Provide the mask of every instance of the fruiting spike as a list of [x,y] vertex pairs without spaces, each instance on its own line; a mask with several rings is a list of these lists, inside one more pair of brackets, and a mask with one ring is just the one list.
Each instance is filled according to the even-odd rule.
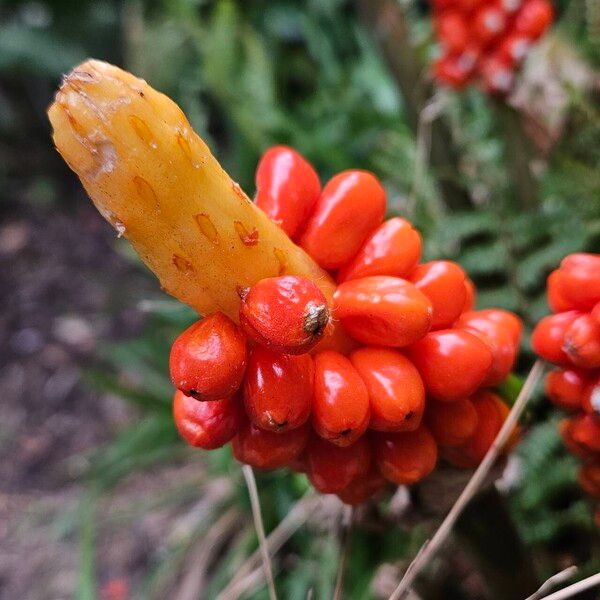
[[[315,281],[330,302],[334,287],[331,278],[253,203],[221,167],[204,142],[193,130],[179,107],[171,100],[131,74],[104,62],[89,59],[66,76],[48,112],[54,131],[53,138],[58,151],[77,174],[101,214],[130,241],[144,262],[158,277],[164,290],[203,314],[221,311],[237,322],[240,304],[237,288],[250,286],[262,279],[282,274],[282,263],[286,274],[300,275]],[[248,236],[239,236],[243,226]]]

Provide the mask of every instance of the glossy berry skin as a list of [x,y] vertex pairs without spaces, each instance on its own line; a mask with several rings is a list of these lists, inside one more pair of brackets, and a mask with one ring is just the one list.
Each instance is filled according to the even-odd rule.
[[474,433],[464,445],[444,449],[443,457],[451,464],[459,468],[472,469],[478,466],[493,443],[502,426],[505,417],[499,409],[499,403],[503,401],[495,394],[483,391],[478,393],[471,398],[477,413],[477,426]]
[[[492,354],[492,365],[483,382],[483,386],[494,386],[504,381],[511,371],[516,361],[522,326],[519,319],[514,315],[507,313],[506,319],[503,314],[507,311],[475,311],[463,314],[454,327],[463,328],[479,337],[488,347]],[[513,317],[518,323],[513,323]]]
[[564,445],[570,453],[584,460],[590,460],[595,457],[595,453],[585,446],[577,442],[573,437],[573,430],[575,422],[574,418],[570,418],[561,420],[558,426],[558,430],[563,440]]
[[392,432],[413,431],[420,426],[425,405],[425,389],[419,372],[409,359],[399,352],[393,349],[373,347],[365,347],[351,353],[350,359],[366,385],[370,401],[371,417],[369,427],[375,431]]
[[322,493],[339,493],[351,484],[355,479],[366,476],[369,471],[371,463],[371,450],[367,437],[362,437],[350,446],[342,447],[331,443],[313,434],[306,449],[306,457],[307,475],[315,489]]
[[596,303],[600,302],[600,254],[579,253],[570,255],[563,260],[560,267],[561,275],[558,284],[558,290],[562,298],[574,308],[586,312],[592,310]]
[[375,176],[367,171],[353,170],[340,173],[332,178],[324,187],[300,240],[300,244],[320,266],[326,269],[336,269],[351,261],[366,239],[383,221],[386,203],[385,191]]
[[425,422],[439,446],[448,447],[460,446],[466,443],[474,434],[478,425],[478,414],[474,405],[470,399],[466,398],[453,402],[441,402],[430,399],[427,403]]
[[588,369],[600,368],[600,324],[593,318],[591,314],[585,314],[577,318],[566,331],[563,343],[563,349],[573,364],[578,367]]
[[593,379],[589,381],[584,391],[581,404],[586,413],[600,415],[600,373],[597,373]]
[[450,54],[460,54],[467,46],[470,40],[468,25],[464,17],[460,12],[450,11],[445,11],[435,19],[435,25],[438,37],[445,50]]
[[433,313],[431,326],[433,330],[447,328],[453,324],[463,311],[467,293],[465,285],[466,274],[459,265],[450,261],[431,261],[415,268],[408,278],[432,303]]
[[423,378],[427,392],[433,397],[442,401],[452,401],[471,396],[480,386],[485,379],[492,365],[492,354],[486,344],[473,334],[465,330],[440,330],[429,334],[409,348],[409,355]]
[[364,382],[348,358],[339,353],[332,351],[327,351],[317,354],[314,359],[315,371],[312,412],[312,422],[314,430],[323,438],[338,446],[348,446],[355,442],[365,431],[369,424],[370,415],[369,396]]
[[532,334],[531,341],[534,352],[542,358],[552,363],[559,365],[570,365],[571,363],[568,356],[563,349],[564,340],[566,332],[573,323],[581,314],[576,311],[569,311],[545,317],[537,324]]
[[555,270],[548,276],[546,284],[547,298],[547,302],[553,313],[565,312],[576,308],[568,302],[562,297],[560,289],[561,285],[562,274],[560,270]]
[[589,378],[583,371],[571,368],[569,369],[556,369],[547,374],[545,381],[545,394],[554,405],[564,410],[573,411],[578,411],[581,407],[584,394],[589,383]]
[[300,427],[309,419],[312,401],[314,374],[313,360],[310,355],[290,355],[280,354],[256,345],[250,355],[244,383],[244,402],[248,416],[255,425],[263,429],[278,432],[283,432]]
[[269,149],[261,158],[256,171],[256,184],[257,190],[255,202],[267,215],[273,221],[281,227],[291,239],[295,240],[303,229],[319,197],[320,191],[320,184],[318,175],[311,165],[297,152],[291,148],[284,146],[276,146]]
[[387,481],[379,472],[376,468],[372,467],[365,476],[356,478],[347,487],[340,491],[337,495],[344,503],[352,506],[356,506],[364,503],[383,490],[387,486]]
[[406,346],[423,337],[430,330],[432,314],[432,305],[428,298],[411,283],[399,278],[384,276],[373,276],[348,281],[339,285],[334,295],[334,317],[340,320],[345,330],[355,339],[364,344],[402,347]]
[[306,446],[310,436],[310,428],[308,424],[282,434],[264,430],[257,427],[248,420],[244,420],[237,435],[232,439],[232,448],[234,456],[238,461],[256,468],[268,470],[285,467],[294,463],[300,457]]
[[414,431],[401,433],[382,433],[373,437],[373,444],[376,463],[383,476],[390,481],[399,485],[411,485],[419,481],[432,472],[436,465],[438,456],[437,446],[433,436],[424,425]]
[[515,27],[516,31],[525,35],[532,40],[537,40],[545,33],[552,23],[554,19],[554,10],[552,4],[549,0],[526,0],[515,18]]
[[338,272],[337,281],[341,282],[373,275],[385,275],[399,277],[404,277],[413,270],[420,260],[422,248],[422,239],[420,234],[409,222],[402,218],[396,217],[386,221],[375,230],[369,237],[352,260]]
[[600,460],[582,466],[579,472],[578,477],[579,484],[586,493],[596,499],[600,499]]
[[240,310],[240,323],[245,333],[257,343],[276,351],[291,354],[302,354],[314,347],[323,336],[330,319],[330,314],[326,298],[316,284],[307,278],[295,276],[282,276],[263,279],[249,289],[241,292],[242,302]]
[[242,422],[243,414],[239,398],[235,397],[207,402],[200,402],[178,390],[176,390],[173,400],[173,414],[176,427],[181,437],[192,446],[207,450],[211,450],[221,447],[231,440],[237,433]]
[[246,363],[246,339],[240,329],[224,314],[217,312],[195,323],[178,336],[171,349],[169,364],[171,378],[176,388],[198,400],[215,400],[230,396],[239,388],[243,377]]
[[471,35],[482,45],[487,45],[501,35],[507,27],[507,21],[505,13],[497,6],[492,4],[484,3],[477,11],[473,17],[471,24]]
[[593,453],[600,453],[600,416],[597,414],[581,414],[572,418],[571,437],[574,442],[579,446]]
[[[517,315],[507,310],[495,308],[490,308],[478,311],[474,311],[473,314],[481,318],[497,324],[508,332],[512,339],[513,343],[517,346],[520,344],[523,331],[523,322]],[[466,315],[465,319],[469,318]]]

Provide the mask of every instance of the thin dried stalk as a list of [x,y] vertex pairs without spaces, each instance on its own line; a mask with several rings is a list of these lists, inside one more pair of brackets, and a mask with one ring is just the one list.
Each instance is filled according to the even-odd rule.
[[262,519],[260,502],[253,470],[249,465],[244,465],[242,468],[249,494],[251,502],[253,517],[263,561],[263,566],[268,588],[270,600],[277,600],[277,596],[268,548]]
[[559,584],[572,578],[578,571],[578,566],[571,566],[552,576],[545,581],[536,592],[527,598],[526,600],[541,600],[547,592],[548,592]]
[[543,362],[538,360],[534,365],[527,378],[519,395],[506,420],[489,450],[463,491],[430,541],[426,542],[408,568],[389,600],[400,600],[405,598],[417,577],[436,553],[447,538],[460,515],[479,489],[506,443],[531,397],[532,393],[542,374],[543,368]]
[[564,600],[593,587],[600,586],[600,573],[591,576],[554,593],[544,597],[540,600]]
[[339,561],[335,587],[334,591],[333,600],[342,600],[344,585],[347,561],[351,545],[353,527],[354,523],[354,507],[350,506],[345,506],[344,512],[342,518],[342,537]]

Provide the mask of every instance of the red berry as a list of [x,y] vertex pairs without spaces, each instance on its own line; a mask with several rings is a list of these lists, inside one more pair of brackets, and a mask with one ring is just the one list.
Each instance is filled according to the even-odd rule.
[[586,388],[589,383],[589,379],[583,371],[572,369],[555,369],[546,376],[545,383],[545,392],[551,402],[560,408],[571,411],[575,411],[580,409],[582,405],[582,401]]
[[518,349],[522,324],[516,315],[497,309],[489,309],[482,311],[473,311],[462,315],[455,326],[459,328],[463,328],[478,336],[487,345],[491,352],[493,360],[492,365],[482,385],[487,386],[494,386],[504,381],[511,371],[517,358]]
[[322,337],[329,323],[330,315],[327,300],[317,285],[309,279],[296,276],[284,276],[263,279],[248,290],[241,293],[240,323],[248,336],[258,343],[271,349],[290,354],[302,354],[314,347]]
[[355,442],[365,431],[369,424],[370,413],[369,400],[367,389],[359,374],[350,361],[341,354],[331,351],[326,351],[316,355],[314,360],[315,366],[315,379],[313,401],[312,421],[315,431],[322,437],[339,446],[348,446]]
[[438,37],[445,50],[450,54],[460,54],[467,46],[470,36],[467,22],[463,15],[459,12],[451,11],[445,11],[435,20],[435,24]]
[[443,56],[436,61],[433,66],[433,74],[439,83],[457,89],[462,89],[467,85],[472,67],[469,63],[462,60],[460,56],[454,56]]
[[470,32],[473,37],[478,40],[481,44],[486,45],[490,43],[502,34],[505,30],[507,26],[507,20],[506,15],[500,7],[495,5],[486,4],[476,11],[470,24],[471,27]]
[[484,59],[480,65],[480,73],[485,90],[489,93],[494,94],[505,94],[511,91],[514,84],[514,73],[510,66],[496,56],[491,56],[488,58]]
[[338,282],[342,282],[367,276],[382,275],[405,277],[417,264],[421,257],[422,239],[418,231],[406,220],[398,217],[387,220],[373,232],[353,259],[339,271],[337,278]]
[[558,291],[561,297],[574,308],[583,311],[590,311],[600,300],[600,254],[592,254],[580,253],[570,255],[563,260],[560,268],[561,276],[558,282]]
[[313,361],[310,355],[295,356],[276,353],[260,346],[256,346],[251,353],[244,383],[244,401],[247,414],[255,425],[263,429],[279,432],[284,432],[301,426],[309,419],[311,409],[314,377]]
[[545,317],[537,324],[532,334],[531,341],[534,352],[543,359],[558,365],[569,365],[571,361],[563,349],[564,338],[567,331],[571,325],[581,314],[576,311],[569,311]]
[[285,231],[290,238],[296,239],[307,222],[320,194],[320,182],[317,174],[311,165],[297,152],[291,148],[284,146],[276,146],[269,149],[262,157],[258,165],[256,176],[256,182],[257,192],[255,202],[267,215]]
[[417,266],[408,278],[431,302],[433,309],[431,329],[440,329],[450,327],[460,315],[464,308],[467,293],[465,285],[466,274],[459,265],[450,261],[433,261]]
[[597,499],[600,499],[600,459],[595,462],[591,463],[582,466],[579,472],[578,479],[579,483],[584,491],[589,495]]
[[553,313],[565,312],[574,309],[575,307],[566,301],[562,296],[560,291],[562,275],[561,271],[557,269],[550,274],[547,279],[546,290],[547,288],[547,301],[549,306]]
[[350,446],[340,447],[325,440],[318,436],[313,436],[310,440],[306,452],[307,475],[315,488],[322,493],[339,493],[350,485],[355,479],[366,476],[371,464],[371,449],[366,437],[362,437]]
[[433,400],[427,401],[426,414],[426,423],[439,446],[451,447],[465,444],[474,434],[478,424],[478,413],[471,399],[462,399],[454,402],[440,402]]
[[513,13],[517,11],[522,5],[522,0],[500,0],[500,5],[503,10],[508,13]]
[[493,443],[502,426],[505,417],[500,409],[501,400],[497,395],[490,392],[479,392],[471,398],[477,413],[477,426],[474,433],[467,442],[459,446],[444,449],[443,457],[451,464],[459,468],[471,469],[477,467],[482,460]]
[[600,324],[600,302],[598,302],[594,307],[591,312],[591,315],[594,320],[599,324]]
[[176,388],[198,400],[215,400],[230,396],[239,388],[243,377],[246,363],[246,340],[239,328],[224,314],[217,312],[195,323],[178,336],[171,349],[169,365],[171,378]]
[[600,415],[600,373],[598,373],[592,381],[586,386],[582,396],[582,406],[586,413]]
[[361,348],[351,354],[350,359],[365,383],[369,394],[371,413],[370,428],[379,431],[389,432],[412,431],[420,425],[425,405],[425,389],[419,373],[410,360],[396,350],[383,348]]
[[382,223],[385,211],[386,201],[385,191],[375,176],[367,171],[352,170],[343,172],[335,176],[325,185],[305,230],[300,239],[300,244],[322,268],[335,269],[343,266],[353,258],[369,235]]
[[565,446],[570,453],[584,460],[593,459],[595,454],[592,450],[576,441],[573,437],[573,431],[575,423],[575,418],[569,418],[567,419],[563,419],[559,424],[558,429]]
[[600,324],[588,313],[577,318],[566,331],[563,344],[563,349],[573,364],[581,368],[591,369],[600,368]]
[[430,300],[412,284],[400,278],[384,276],[373,276],[348,281],[339,285],[334,295],[334,316],[339,319],[347,332],[357,340],[365,344],[392,346],[407,346],[424,336],[430,329],[432,313],[432,308]]
[[444,401],[453,401],[470,396],[477,390],[484,380],[492,365],[492,355],[486,344],[476,336],[464,330],[454,330],[448,329],[430,333],[409,348],[409,354],[422,377],[427,391],[436,399]]
[[535,40],[541,37],[545,33],[552,23],[554,19],[554,10],[552,4],[549,0],[525,0],[524,4],[516,16],[515,21],[515,30],[529,37],[530,39]]
[[399,433],[382,433],[374,437],[373,443],[376,462],[379,469],[385,478],[399,485],[411,485],[419,481],[432,472],[436,465],[438,453],[436,443],[433,436],[426,427],[422,426],[415,431]]
[[372,467],[366,476],[356,478],[345,488],[336,495],[345,503],[354,506],[362,504],[370,499],[385,488],[387,483],[386,479],[382,476],[376,468]]
[[497,58],[507,66],[513,67],[520,63],[525,57],[530,49],[531,43],[529,38],[522,34],[516,33],[511,33],[502,40],[496,53]]
[[232,440],[233,454],[238,461],[260,469],[276,469],[290,465],[298,459],[306,447],[310,434],[310,428],[308,424],[282,434],[264,430],[257,427],[249,421],[245,420],[236,436]]
[[243,414],[238,397],[227,398],[210,402],[200,402],[178,390],[176,390],[173,400],[173,414],[176,427],[181,437],[190,445],[208,450],[212,450],[221,447],[231,440],[238,431],[242,421]]
[[581,414],[572,418],[572,424],[570,432],[572,440],[579,446],[592,453],[600,453],[600,415],[596,414]]

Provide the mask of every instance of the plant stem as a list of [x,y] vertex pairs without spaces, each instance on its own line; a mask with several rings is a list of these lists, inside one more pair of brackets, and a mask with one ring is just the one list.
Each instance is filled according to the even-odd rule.
[[354,519],[354,508],[350,506],[346,506],[342,518],[342,535],[339,561],[333,600],[342,600],[343,596],[344,585],[347,561],[351,544]]

